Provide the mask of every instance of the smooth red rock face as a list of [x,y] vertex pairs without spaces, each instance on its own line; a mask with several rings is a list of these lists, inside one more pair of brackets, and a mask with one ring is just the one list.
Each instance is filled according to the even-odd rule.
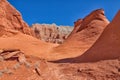
[[110,24],[106,27],[104,31],[94,45],[81,56],[78,57],[74,59],[76,62],[93,62],[102,60],[115,59],[120,57],[120,21],[119,23],[120,19],[120,9],[119,11]]
[[23,20],[20,13],[12,6],[6,1],[8,0],[0,0],[0,36],[4,35],[8,35],[9,32],[9,37],[12,33],[8,31],[11,30],[9,31],[13,30],[16,30],[22,32],[22,33],[30,35],[34,35],[33,31],[32,31],[29,27]]
[[76,62],[80,63],[91,62],[95,62],[103,60],[107,60],[118,59],[120,56],[120,21],[119,23],[120,19],[120,9],[119,11],[112,21],[105,29],[99,38],[92,47],[87,50],[86,52],[79,56],[74,58],[59,60],[59,62]]
[[73,29],[73,27],[67,26],[58,26],[55,24],[34,24],[33,23],[32,28],[34,31],[38,39],[45,41],[45,42],[56,43],[60,44],[63,43],[63,42],[68,36],[72,31]]
[[[83,19],[80,19],[75,22],[74,30],[72,32],[69,36],[64,42],[63,44],[55,48],[53,52],[57,53],[57,54],[59,53],[64,53],[64,58],[66,55],[66,57],[70,56],[68,57],[73,57],[77,56],[81,54],[91,47],[99,37],[103,31],[105,27],[109,24],[109,22],[106,18],[104,14],[104,10],[100,9],[99,9],[97,10],[96,10],[91,13]],[[61,54],[61,58],[63,57],[62,54]],[[60,57],[60,54],[59,55]]]
[[[79,41],[86,42],[84,41],[90,42],[86,40],[93,39],[97,39],[98,36],[99,38],[99,36],[104,29],[109,23],[109,22],[104,15],[104,11],[101,9],[97,9],[99,10],[96,10],[91,13],[83,19],[79,19],[79,20],[75,22],[75,26],[72,34],[70,35],[69,36],[69,37],[66,42],[67,44],[67,41],[73,40],[72,41],[74,40],[77,41],[81,40]],[[77,40],[78,37],[79,40]]]

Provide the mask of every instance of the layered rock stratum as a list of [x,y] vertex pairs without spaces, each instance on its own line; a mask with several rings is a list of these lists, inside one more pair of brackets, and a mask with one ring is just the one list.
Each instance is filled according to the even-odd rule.
[[38,39],[42,40],[46,42],[54,43],[61,44],[65,41],[63,40],[66,40],[69,34],[72,32],[73,28],[72,26],[58,26],[55,24],[34,24],[33,23],[32,28],[36,35]]

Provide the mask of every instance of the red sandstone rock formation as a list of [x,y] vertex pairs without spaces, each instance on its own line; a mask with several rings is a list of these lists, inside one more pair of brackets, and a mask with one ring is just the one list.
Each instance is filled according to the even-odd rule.
[[32,28],[34,31],[38,39],[48,42],[62,44],[60,43],[64,43],[63,42],[68,36],[72,31],[73,27],[67,26],[58,26],[55,24],[34,24],[33,23]]
[[106,27],[104,31],[100,37],[93,46],[82,55],[74,59],[76,62],[92,62],[94,61],[105,60],[119,58],[120,56],[120,21],[119,23],[120,19],[120,9],[119,11],[110,24]]
[[65,59],[57,61],[60,62],[83,62],[81,63],[88,62],[94,62],[102,60],[107,60],[116,59],[120,57],[120,32],[119,34],[120,30],[120,21],[119,23],[120,19],[120,9],[119,11],[112,21],[105,29],[99,38],[91,48],[81,55],[77,57],[73,58]]
[[[0,25],[0,32],[1,36],[4,35],[16,34],[9,37],[0,37],[0,80],[18,80],[16,79],[23,80],[88,80],[86,79],[95,80],[109,80],[107,79],[119,80],[120,78],[120,67],[119,69],[120,64],[120,60],[116,59],[117,60],[110,60],[102,61],[95,63],[84,63],[78,64],[80,63],[65,64],[51,63],[34,56],[38,56],[41,57],[45,56],[45,58],[50,57],[52,57],[51,54],[46,54],[53,48],[53,44],[43,42],[31,36],[25,34],[30,34],[26,32],[27,27],[21,28],[23,29],[14,26],[10,26],[11,24],[20,25],[16,22],[9,22],[7,17],[3,18],[0,18],[1,19],[3,19],[2,24],[1,22],[2,28]],[[120,49],[119,50],[120,45],[119,40],[120,42],[120,36],[119,32],[120,28],[119,26],[120,16],[120,11],[118,14],[112,22],[105,30],[102,35],[90,50],[89,49],[86,53],[79,57],[70,60],[75,60],[79,62],[97,61],[100,60],[107,59],[111,59],[119,57]],[[104,19],[98,18],[101,16],[105,17],[102,14],[91,16],[92,17],[98,16],[92,20],[87,19],[79,20],[75,23],[75,27],[73,32],[71,34],[67,40],[63,45],[67,44],[69,54],[70,53],[74,53],[70,51],[73,47],[73,51],[75,51],[77,46],[75,48],[74,44],[79,46],[83,45],[82,42],[85,44],[90,43],[91,45],[92,41],[91,41],[92,39],[94,43],[94,38],[91,36],[95,37],[94,31],[94,27],[95,28],[95,33],[97,33],[96,29],[101,31],[105,28],[98,29],[103,26],[104,27],[109,23]],[[0,5],[0,6],[7,0],[1,0]],[[91,26],[86,26],[80,27],[83,25],[81,24],[88,25],[92,25],[93,27],[89,28]],[[68,42],[73,40],[74,45],[72,46],[68,46],[73,44],[71,43],[73,42]],[[58,55],[54,55],[54,57],[59,57]],[[96,36],[100,35],[100,31]],[[13,57],[18,57],[17,60]],[[7,24],[6,26],[8,20],[9,27]],[[82,39],[81,43],[78,42]],[[63,47],[63,53],[65,50]],[[76,55],[75,53],[71,56]],[[96,11],[94,12],[100,12],[98,11],[100,10]],[[91,32],[93,34],[90,36]],[[77,49],[80,50],[81,47]],[[74,38],[76,39],[74,41],[73,37]],[[88,40],[88,42],[84,42]],[[67,56],[69,56],[68,53]],[[88,21],[89,23],[86,22]],[[25,28],[25,33],[24,31]],[[19,33],[22,32],[24,33]],[[90,37],[85,37],[88,36]],[[61,55],[64,56],[63,54]],[[20,64],[23,63],[25,64]]]
[[12,30],[16,30],[22,32],[22,33],[34,36],[34,33],[23,20],[20,13],[12,6],[6,1],[8,0],[0,0],[0,36],[4,35],[8,35],[8,36],[12,35],[11,29]]
[[[33,37],[34,36],[32,32],[32,31],[24,21],[23,21],[21,16],[19,12],[6,1],[8,0],[0,0],[0,46],[1,44],[0,49],[7,49],[5,48],[9,49],[13,48],[16,49],[20,49],[21,51],[25,53],[25,55],[30,55],[42,57],[48,53],[50,49],[56,45],[44,42]],[[32,34],[33,36],[31,36]]]
[[54,55],[59,55],[57,56],[61,58],[66,57],[73,57],[77,56],[81,54],[91,47],[101,34],[106,26],[110,23],[109,22],[106,18],[104,14],[104,11],[101,9],[97,9],[99,10],[96,10],[91,13],[83,19],[79,19],[79,20],[75,22],[75,26],[74,29],[65,42],[61,45],[55,48],[53,52],[56,54]]

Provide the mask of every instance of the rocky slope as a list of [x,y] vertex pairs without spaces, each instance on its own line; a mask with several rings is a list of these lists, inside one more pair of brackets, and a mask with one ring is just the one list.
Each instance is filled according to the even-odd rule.
[[75,22],[74,30],[72,32],[62,45],[57,46],[59,47],[54,48],[53,53],[55,53],[50,56],[52,56],[56,55],[56,59],[58,55],[59,58],[77,57],[76,56],[80,55],[92,46],[99,37],[103,31],[105,27],[109,24],[109,22],[106,18],[104,12],[104,10],[103,9],[99,9],[97,10],[96,10],[91,13],[83,19],[80,19]]
[[46,55],[44,54],[50,51],[48,50],[55,46],[54,44],[46,43],[33,37],[34,36],[35,36],[34,32],[29,28],[27,24],[23,21],[21,16],[19,12],[12,6],[6,1],[8,0],[0,0],[0,45],[3,45],[1,46],[0,47],[0,49],[9,49],[13,48],[15,49],[19,49],[27,55],[39,56],[42,57],[42,54]]
[[119,11],[115,17],[112,21],[105,29],[99,38],[91,48],[84,53],[83,54],[83,55],[73,58],[64,60],[62,61],[66,61],[70,62],[68,61],[77,62],[94,62],[98,61],[103,60],[115,59],[120,57],[120,41],[119,43],[120,39],[120,33],[119,35],[120,30],[120,26],[119,28],[120,22],[119,24],[120,18],[120,9]]
[[56,43],[60,44],[63,43],[63,42],[68,36],[72,31],[73,29],[73,27],[67,26],[58,26],[55,24],[34,24],[33,23],[32,28],[34,31],[38,39],[48,42],[52,43]]
[[23,20],[20,13],[12,6],[6,1],[8,0],[0,0],[0,36],[7,35],[7,36],[11,36],[13,34],[12,31],[15,30],[22,32],[22,33],[30,35],[35,36],[34,33],[29,27]]
[[[119,80],[120,78],[120,60],[118,59],[113,60],[109,60],[101,61],[93,63],[71,63],[52,63],[45,61],[47,60],[39,59],[38,57],[26,56],[19,59],[21,57],[17,55],[15,59],[14,56],[10,56],[13,57],[8,59],[9,60],[4,60],[0,61],[0,80]],[[18,60],[22,60],[22,64],[20,61]]]

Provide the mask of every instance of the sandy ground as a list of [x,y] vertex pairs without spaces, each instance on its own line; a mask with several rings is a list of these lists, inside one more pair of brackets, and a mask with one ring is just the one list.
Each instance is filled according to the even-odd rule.
[[[120,78],[120,61],[119,59],[109,60],[102,61],[91,63],[55,63],[47,62],[38,58],[34,57],[27,57],[27,65],[25,64],[20,64],[15,60],[6,61],[0,62],[0,80],[119,80]],[[38,68],[39,74],[38,74],[35,69]],[[1,74],[2,70],[4,73]]]

